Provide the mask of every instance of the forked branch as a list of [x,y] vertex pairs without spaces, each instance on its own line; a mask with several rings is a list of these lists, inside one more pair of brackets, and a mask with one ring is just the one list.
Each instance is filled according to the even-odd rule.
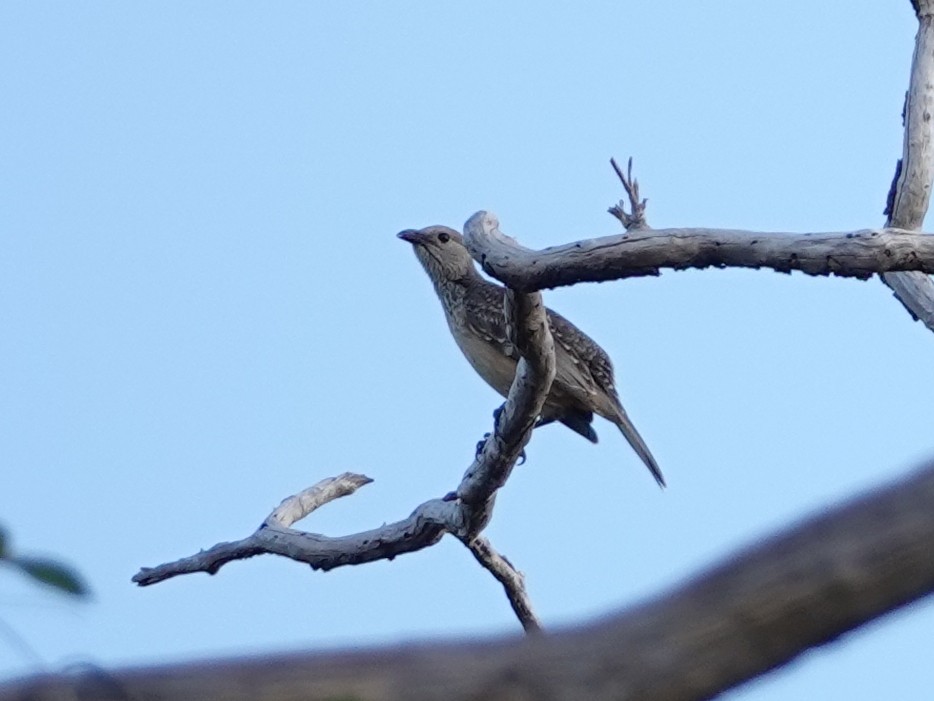
[[[143,587],[179,575],[200,572],[215,573],[228,562],[267,553],[288,557],[321,570],[385,559],[431,546],[449,532],[459,538],[503,586],[517,617],[528,632],[539,628],[525,589],[522,576],[507,559],[495,551],[487,540],[477,538],[491,518],[496,492],[506,481],[529,440],[555,374],[554,346],[540,294],[507,293],[505,313],[510,338],[522,356],[507,401],[497,415],[493,433],[486,439],[455,492],[445,498],[431,500],[418,506],[408,518],[360,533],[335,537],[295,530],[291,526],[323,504],[351,493],[372,480],[350,472],[321,482],[286,500],[266,518],[258,530],[243,540],[218,544],[197,554],[150,568],[142,568],[132,580]],[[494,217],[478,216],[466,223],[467,233],[497,230]]]

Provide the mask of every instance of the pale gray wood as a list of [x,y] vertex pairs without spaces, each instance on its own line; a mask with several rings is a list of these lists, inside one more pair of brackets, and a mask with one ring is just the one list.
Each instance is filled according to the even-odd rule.
[[919,21],[904,112],[904,135],[902,161],[893,199],[888,225],[896,228],[914,230],[920,228],[928,208],[934,174],[934,151],[932,147],[932,128],[931,117],[934,113],[934,2],[930,0],[919,0],[916,10]]
[[[505,297],[505,314],[507,322],[507,334],[521,355],[511,390],[497,422],[497,429],[485,445],[479,459],[468,471],[457,493],[458,497],[469,504],[478,503],[487,497],[480,488],[485,485],[495,485],[496,490],[503,485],[531,436],[532,429],[541,411],[555,375],[554,343],[547,319],[545,308],[540,293],[521,294],[507,289]],[[464,233],[465,241],[486,237],[498,232],[498,222],[493,215],[478,213],[466,223]]]
[[[623,234],[583,240],[539,250],[526,249],[509,237],[500,235],[475,240],[467,246],[484,271],[516,290],[538,290],[590,282],[658,275],[663,268],[679,269],[717,267],[767,268],[780,272],[798,271],[812,275],[833,275],[867,279],[874,274],[892,270],[913,270],[934,272],[934,238],[920,233],[893,229],[870,229],[848,232],[796,234],[692,227],[688,228],[638,229]],[[471,218],[487,215],[481,211]]]
[[541,631],[541,626],[531,607],[524,583],[524,575],[516,569],[509,560],[494,550],[488,540],[481,535],[468,542],[468,547],[480,564],[492,574],[503,586],[511,606],[527,633],[532,633]]
[[413,551],[432,545],[440,539],[448,522],[456,522],[453,504],[435,500],[423,504],[407,519],[369,531],[341,537],[331,537],[294,530],[289,527],[322,505],[342,496],[348,496],[372,480],[364,475],[345,473],[336,477],[326,479],[303,491],[284,500],[264,521],[258,530],[242,540],[221,543],[188,557],[149,568],[143,567],[131,580],[142,586],[151,585],[178,575],[202,572],[213,574],[229,562],[265,553],[282,555],[308,564],[314,569],[329,570],[341,565],[354,564],[389,558],[402,551]]
[[266,525],[278,525],[287,528],[310,514],[322,505],[341,497],[351,495],[359,488],[373,481],[366,476],[347,472],[332,478],[323,480],[295,495],[289,497],[282,501],[266,520]]
[[[903,153],[889,206],[887,225],[904,229],[921,230],[928,207],[934,175],[934,147],[932,143],[932,123],[931,116],[934,112],[934,9],[933,0],[919,0],[913,3],[919,22],[905,107],[905,129]],[[916,320],[922,321],[929,329],[934,330],[934,283],[927,274],[920,272],[887,272],[881,277]]]
[[[530,632],[540,629],[529,599],[522,574],[485,539],[476,535],[492,511],[492,495],[477,508],[456,500],[435,499],[421,504],[408,518],[370,530],[345,536],[332,537],[296,530],[289,527],[322,505],[336,498],[349,495],[372,480],[362,475],[346,473],[327,479],[283,501],[253,534],[238,541],[221,543],[193,555],[152,567],[143,567],[132,579],[141,586],[148,586],[176,576],[200,572],[215,574],[224,564],[262,554],[275,554],[308,564],[313,569],[327,571],[340,566],[361,564],[416,551],[435,544],[446,533],[453,533],[466,544],[478,561],[500,582],[513,609],[524,628]],[[482,469],[469,473],[465,480],[496,480],[501,470]],[[508,459],[508,451],[497,450],[489,452],[494,460]],[[502,441],[508,443],[513,440],[505,433]],[[475,464],[483,462],[482,455]],[[513,416],[520,417],[518,409]]]

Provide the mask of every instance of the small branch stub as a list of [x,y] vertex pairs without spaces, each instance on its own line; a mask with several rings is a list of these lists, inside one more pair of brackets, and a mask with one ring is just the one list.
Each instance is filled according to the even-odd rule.
[[479,563],[485,567],[503,586],[514,612],[527,633],[541,632],[541,626],[532,609],[525,587],[524,577],[522,573],[517,570],[508,559],[496,552],[486,538],[479,536],[466,544]]
[[627,173],[624,174],[614,159],[610,160],[611,165],[619,178],[627,195],[631,213],[626,212],[626,203],[621,199],[618,204],[609,207],[608,212],[622,223],[626,231],[648,228],[645,213],[648,199],[640,199],[638,180],[632,178],[632,157],[628,159]]
[[[483,503],[504,484],[530,438],[535,422],[540,414],[555,374],[554,343],[546,317],[545,308],[539,293],[524,294],[513,290],[507,290],[505,305],[506,325],[515,332],[515,344],[521,355],[507,400],[499,416],[493,436],[485,444],[479,458],[469,470],[457,492],[459,498],[467,504]],[[498,219],[491,213],[481,210],[468,219],[464,227],[464,242],[474,259],[481,263],[488,256],[487,251],[495,246],[508,245],[518,246],[515,240],[500,232]]]
[[333,478],[325,479],[295,495],[287,498],[268,516],[264,524],[268,526],[277,525],[287,528],[304,518],[321,506],[335,499],[352,494],[359,488],[374,481],[367,476],[348,472]]

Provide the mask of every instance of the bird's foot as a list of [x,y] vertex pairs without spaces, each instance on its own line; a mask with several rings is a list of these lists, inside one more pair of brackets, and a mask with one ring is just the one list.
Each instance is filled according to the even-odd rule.
[[477,443],[476,448],[475,455],[475,459],[479,458],[486,444],[492,434],[488,432],[484,434],[483,438]]
[[494,430],[498,429],[500,420],[507,404],[503,403],[498,407],[494,410],[493,414],[494,420]]
[[[476,444],[475,459],[479,459],[480,456],[487,442],[491,437],[492,433],[485,433],[482,440]],[[523,465],[527,457],[524,448],[520,453],[517,465]]]

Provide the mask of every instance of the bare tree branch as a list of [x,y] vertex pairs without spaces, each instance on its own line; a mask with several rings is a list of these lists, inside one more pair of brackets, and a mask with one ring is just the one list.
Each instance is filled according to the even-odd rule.
[[607,210],[629,231],[640,232],[637,236],[614,236],[575,242],[538,251],[521,247],[505,240],[491,241],[484,253],[472,251],[485,271],[511,288],[527,292],[588,282],[658,274],[663,267],[676,269],[718,267],[770,268],[779,272],[799,271],[813,275],[835,275],[865,279],[878,272],[910,313],[934,331],[934,284],[928,275],[934,271],[934,242],[918,233],[927,210],[934,176],[934,145],[931,115],[934,111],[934,0],[912,2],[920,22],[904,114],[905,126],[904,149],[886,211],[888,216],[886,228],[836,233],[793,234],[700,228],[648,230],[645,215],[646,200],[640,198],[637,181],[632,176],[632,160],[624,174],[613,158],[610,162],[624,186],[632,213],[627,213],[623,200]]
[[[504,699],[509,698],[674,699],[705,699],[768,670],[867,621],[934,591],[934,466],[918,476],[825,514],[748,550],[665,596],[607,621],[557,635],[473,645],[411,647],[401,651],[231,664],[218,679],[216,666],[178,671],[169,685],[160,672],[132,671],[118,674],[121,688],[171,699],[171,687],[205,698],[331,698],[340,694],[362,699]],[[357,534],[335,538],[294,530],[291,526],[319,506],[356,490],[370,479],[349,473],[323,482],[283,502],[251,537],[138,573],[133,580],[143,585],[195,571],[216,572],[224,563],[262,553],[280,554],[321,569],[385,559],[433,545],[447,532],[456,535],[501,583],[526,632],[540,630],[519,572],[480,535],[492,515],[496,491],[505,483],[528,441],[554,376],[554,348],[538,290],[583,282],[659,274],[661,268],[746,267],[863,278],[879,273],[910,312],[934,330],[934,238],[920,234],[934,175],[930,116],[934,111],[934,0],[914,0],[919,26],[905,115],[905,146],[889,199],[886,228],[842,233],[790,234],[695,228],[648,231],[637,180],[612,162],[629,199],[609,209],[628,234],[577,242],[540,251],[527,250],[500,232],[495,216],[481,210],[465,223],[465,243],[485,270],[508,285],[505,312],[510,335],[522,355],[511,391],[494,428],[454,494],[421,504],[408,519]],[[0,690],[0,700],[25,689],[38,693],[60,681],[43,679]],[[275,679],[262,689],[257,677],[272,666]],[[224,687],[238,681],[244,682],[240,690]],[[286,663],[291,674],[286,681],[281,672]]]
[[131,580],[145,587],[178,575],[200,572],[214,574],[226,563],[266,553],[280,555],[309,564],[312,568],[326,571],[339,566],[392,558],[404,552],[412,552],[437,543],[447,529],[454,529],[460,515],[456,503],[433,500],[420,505],[409,518],[368,531],[341,537],[331,537],[290,529],[290,525],[299,520],[324,503],[352,493],[372,480],[362,475],[345,473],[337,477],[326,479],[296,495],[288,498],[268,516],[257,531],[242,540],[218,544],[189,557],[150,568],[142,568]]
[[[555,375],[554,346],[540,293],[524,294],[507,291],[505,310],[508,334],[522,356],[507,401],[498,412],[493,433],[483,443],[456,492],[444,499],[431,500],[418,506],[408,518],[367,531],[336,538],[297,530],[289,527],[325,503],[350,494],[371,481],[366,476],[348,473],[323,481],[283,501],[253,534],[239,541],[221,543],[189,557],[140,570],[131,580],[144,587],[178,575],[199,572],[215,573],[226,563],[266,553],[281,555],[323,570],[391,558],[433,545],[449,532],[463,541],[479,561],[503,585],[510,602],[525,630],[538,630],[521,574],[485,540],[474,542],[491,518],[496,491],[505,483],[528,442]],[[472,218],[465,226],[467,233],[498,234],[495,217],[483,215]]]
[[[934,174],[934,146],[931,116],[934,111],[934,15],[934,1],[920,0],[912,3],[918,17],[919,23],[904,114],[905,130],[903,152],[886,210],[887,218],[886,226],[920,231],[928,208]],[[934,281],[924,272],[886,272],[881,277],[914,318],[923,322],[929,329],[934,330]]]
[[[272,701],[353,698],[362,701],[460,701],[546,698],[558,701],[585,698],[594,701],[691,701],[706,699],[776,667],[863,624],[934,591],[934,466],[933,462],[910,477],[830,509],[735,554],[664,595],[606,619],[556,634],[447,644],[435,642],[392,649],[257,658],[113,672],[113,684],[138,698]],[[58,698],[80,682],[71,675],[41,675],[0,686],[0,701]]]
[[768,268],[785,273],[795,270],[812,275],[835,275],[866,279],[877,273],[893,270],[917,270],[934,273],[934,238],[920,233],[890,229],[862,230],[851,232],[799,234],[699,228],[673,228],[635,231],[629,233],[579,241],[540,250],[532,250],[505,239],[488,241],[482,253],[471,251],[487,273],[516,290],[537,290],[589,282],[657,275],[662,268],[680,269],[714,267]]
[[[521,356],[507,402],[498,416],[496,434],[486,442],[480,458],[468,472],[457,493],[461,500],[471,504],[479,502],[489,490],[489,486],[494,486],[494,491],[504,484],[512,468],[531,436],[532,429],[545,401],[555,375],[554,343],[546,317],[544,305],[540,293],[520,294],[508,289],[505,296],[507,332]],[[486,212],[477,212],[465,223],[464,232],[465,243],[472,252],[492,243],[507,238],[498,230],[498,221],[495,216]],[[481,492],[478,486],[487,485]]]
[[477,560],[503,584],[506,594],[515,613],[527,633],[539,632],[542,628],[532,609],[525,587],[523,574],[517,570],[508,559],[496,552],[485,537],[478,536],[466,544]]

